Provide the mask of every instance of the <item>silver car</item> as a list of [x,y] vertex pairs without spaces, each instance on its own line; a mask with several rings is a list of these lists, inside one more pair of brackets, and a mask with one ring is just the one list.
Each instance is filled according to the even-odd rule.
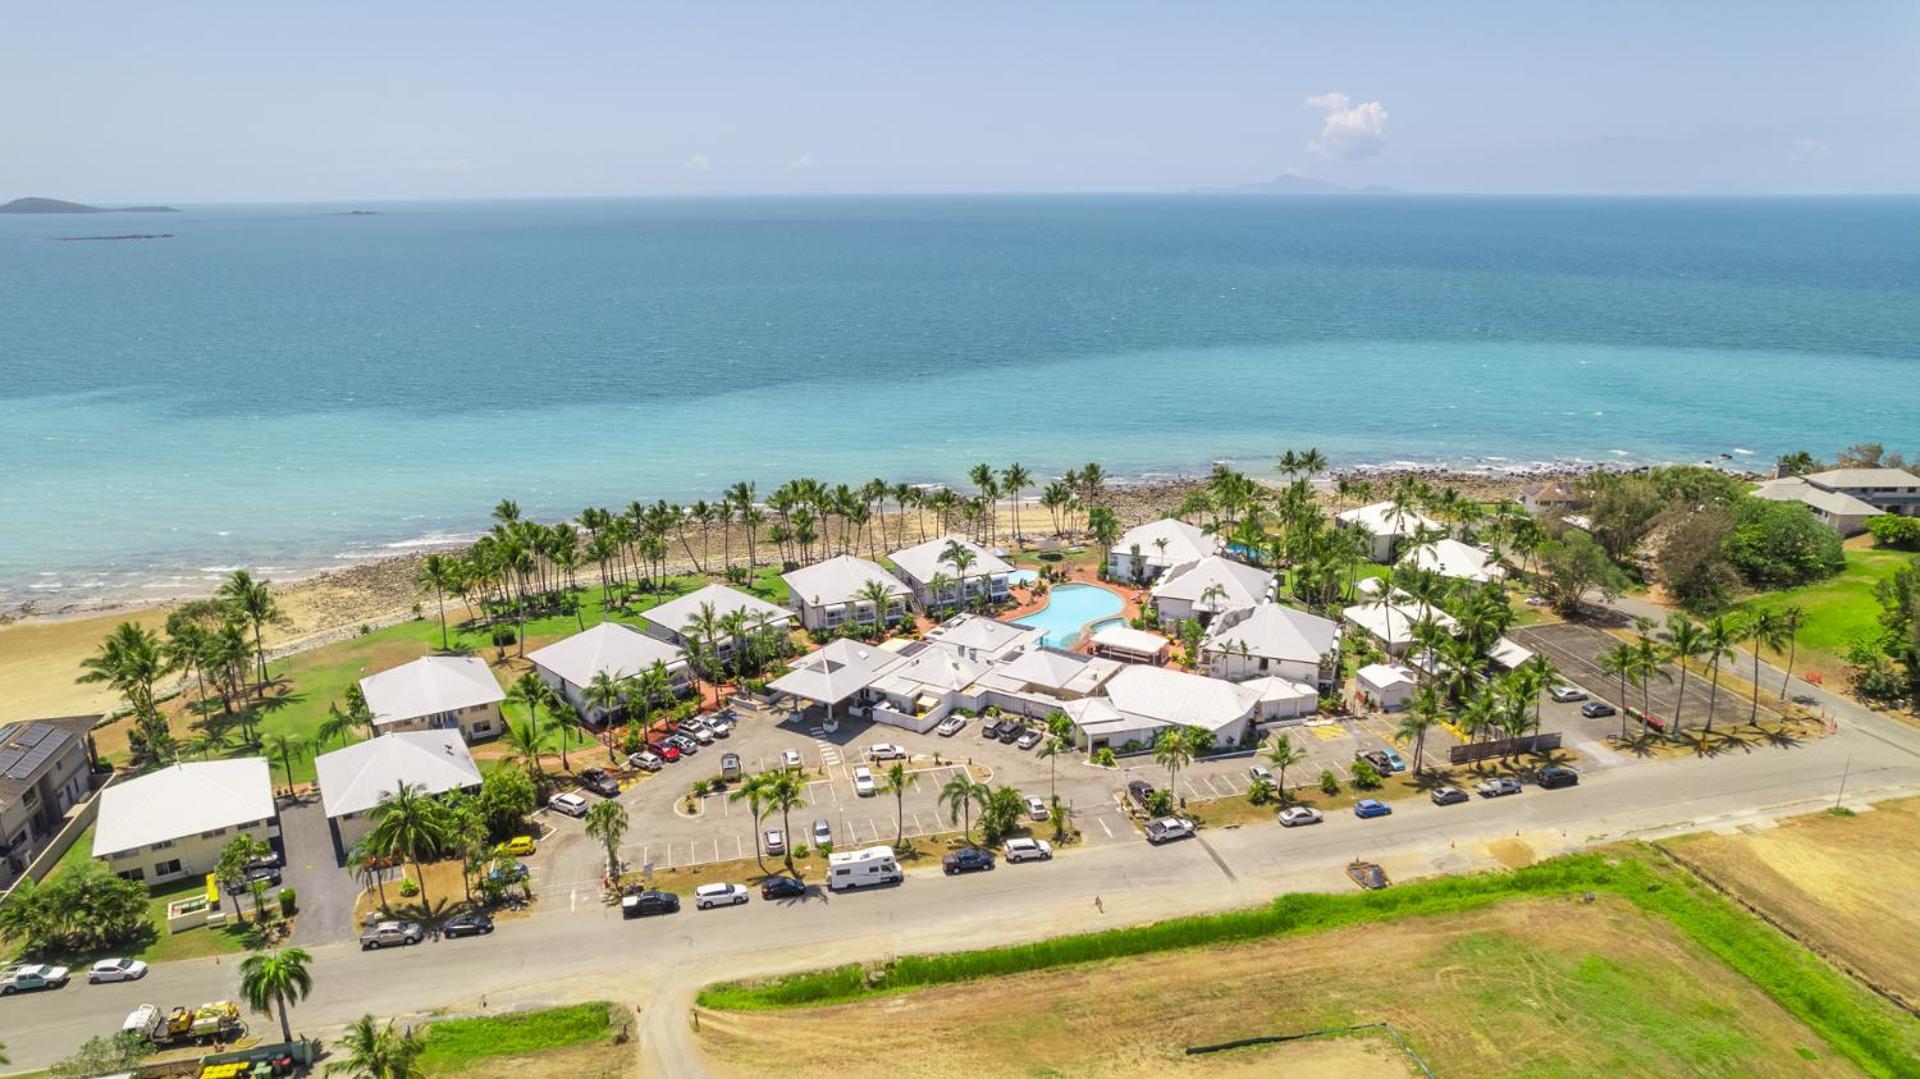
[[149,971],[148,963],[128,958],[113,958],[98,961],[91,966],[88,975],[88,983],[97,984],[137,980],[144,977]]

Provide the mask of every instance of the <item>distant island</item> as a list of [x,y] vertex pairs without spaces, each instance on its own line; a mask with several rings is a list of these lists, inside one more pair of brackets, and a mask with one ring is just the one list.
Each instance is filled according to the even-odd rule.
[[56,237],[58,241],[68,242],[81,241],[107,241],[144,240],[174,238],[174,234],[166,233],[162,234],[135,234]]
[[352,217],[365,216],[378,216],[382,213],[378,211],[356,210],[349,211],[330,211],[325,216],[348,216]]
[[81,214],[123,212],[162,213],[180,212],[174,207],[158,206],[99,207],[62,200],[40,197],[22,197],[0,205],[0,214]]
[[1225,188],[1198,188],[1194,193],[1213,194],[1255,194],[1288,195],[1344,194],[1402,194],[1398,189],[1379,185],[1368,185],[1356,188],[1330,181],[1287,172],[1273,179]]

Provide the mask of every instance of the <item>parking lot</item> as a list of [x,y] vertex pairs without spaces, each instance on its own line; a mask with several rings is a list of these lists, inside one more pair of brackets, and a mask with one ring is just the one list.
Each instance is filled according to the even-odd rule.
[[[1515,628],[1507,635],[1522,646],[1545,655],[1562,673],[1564,680],[1585,690],[1591,697],[1619,707],[1619,678],[1602,673],[1599,658],[1622,640],[1593,627],[1567,623]],[[1682,702],[1680,671],[1670,663],[1664,667],[1670,677],[1651,679],[1645,690],[1654,715],[1670,722],[1681,704],[1680,719],[1690,729],[1705,724],[1710,693],[1710,680],[1697,674],[1688,674]],[[1619,734],[1621,720],[1618,716],[1590,719],[1580,715],[1577,705],[1551,706],[1569,728],[1593,739]],[[1750,698],[1729,691],[1723,680],[1715,711],[1715,722],[1745,722],[1751,709]],[[1763,693],[1758,716],[1763,722],[1780,718]],[[1640,708],[1642,697],[1640,687],[1629,685],[1627,704]]]

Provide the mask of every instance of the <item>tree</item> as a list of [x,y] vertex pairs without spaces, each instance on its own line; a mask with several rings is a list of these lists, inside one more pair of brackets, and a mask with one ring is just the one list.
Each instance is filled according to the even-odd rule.
[[1780,693],[1780,700],[1786,701],[1794,664],[1797,656],[1797,633],[1806,616],[1806,610],[1796,605],[1788,605],[1780,608],[1780,615],[1788,641],[1788,653]]
[[1153,754],[1154,760],[1169,770],[1168,790],[1177,800],[1177,774],[1180,768],[1191,762],[1194,756],[1192,743],[1182,728],[1170,727],[1162,730],[1156,739]]
[[1666,650],[1667,658],[1673,661],[1680,671],[1678,691],[1674,710],[1672,734],[1678,735],[1682,729],[1682,711],[1689,672],[1688,664],[1701,658],[1706,652],[1706,635],[1704,630],[1684,615],[1676,613],[1669,616],[1666,623],[1669,641]]
[[998,843],[1019,826],[1020,821],[1025,812],[1025,799],[1021,791],[1010,786],[1001,786],[991,790],[982,802],[981,809],[982,839],[986,844],[991,845]]
[[252,1010],[264,1014],[277,1015],[283,1032],[283,1041],[293,1042],[289,1016],[290,1005],[306,998],[312,992],[313,982],[308,966],[312,961],[311,954],[297,946],[273,952],[256,952],[241,963],[241,992]]
[[1658,561],[1659,578],[1676,602],[1689,610],[1703,612],[1716,610],[1724,606],[1740,582],[1740,576],[1727,556],[1726,547],[1733,534],[1732,518],[1725,510],[1713,508],[1685,516],[1670,530],[1661,546]]
[[905,763],[896,760],[882,773],[881,790],[896,797],[896,851],[904,846],[904,795],[917,781],[917,776],[906,767]]
[[770,810],[778,810],[781,814],[784,835],[789,838],[785,846],[785,863],[789,873],[793,874],[793,848],[790,814],[793,809],[802,808],[805,804],[806,783],[800,772],[789,769],[783,769],[766,774],[763,795]]
[[537,790],[534,782],[528,774],[518,769],[508,768],[495,768],[483,777],[479,799],[479,807],[489,832],[494,835],[509,835],[519,830],[527,816],[533,812],[537,803]]
[[874,609],[873,624],[876,630],[881,630],[887,625],[889,610],[893,595],[893,589],[885,582],[872,580],[863,585],[856,593],[856,597],[872,605]]
[[396,1031],[393,1019],[380,1026],[370,1013],[351,1024],[341,1036],[340,1048],[344,1055],[340,1060],[328,1064],[324,1074],[349,1076],[353,1079],[424,1079],[425,1072],[420,1063],[426,1041],[410,1028]]
[[445,596],[447,592],[458,590],[461,585],[460,563],[457,558],[433,552],[425,557],[415,578],[415,585],[423,591],[433,591],[437,601],[443,652],[451,649],[445,610]]
[[236,570],[218,590],[216,594],[252,631],[254,651],[258,666],[258,686],[264,687],[268,680],[262,630],[267,624],[281,625],[289,622],[280,610],[270,591],[270,581],[253,579],[246,570]]
[[452,839],[450,823],[440,804],[421,785],[400,781],[394,790],[383,795],[370,814],[373,824],[367,838],[370,848],[385,856],[405,858],[413,863],[423,909],[430,912],[432,908],[422,863],[441,857]]
[[102,640],[95,655],[81,662],[83,672],[77,679],[78,683],[107,683],[122,696],[138,730],[157,756],[169,739],[165,723],[155,707],[155,685],[169,670],[158,635],[134,622],[122,622]]
[[968,772],[963,769],[952,776],[939,792],[939,800],[948,810],[950,822],[963,823],[963,836],[971,840],[971,812],[976,803],[984,807],[991,793],[985,784],[975,781]]
[[1542,542],[1537,553],[1541,590],[1558,611],[1569,614],[1578,608],[1586,591],[1597,589],[1609,599],[1619,594],[1628,584],[1626,576],[1609,558],[1604,550],[1587,534],[1578,530],[1569,530],[1560,537]]
[[[728,795],[728,800],[732,802],[747,801],[751,813],[756,835],[763,818],[767,803],[765,782],[767,774],[763,773],[749,778]],[[766,873],[763,856],[764,845],[756,841],[755,857],[762,876]]]
[[268,734],[261,741],[263,751],[270,758],[278,758],[286,775],[289,795],[293,794],[294,784],[292,761],[304,759],[310,754],[311,748],[306,738],[296,733],[275,731]]
[[362,688],[357,683],[348,685],[343,695],[346,707],[342,708],[339,703],[330,704],[328,717],[323,720],[316,733],[317,743],[324,745],[360,732],[367,738],[375,736],[377,729],[376,718],[366,700]]
[[1403,717],[1395,733],[1398,738],[1413,741],[1415,755],[1413,770],[1417,775],[1422,769],[1425,737],[1430,729],[1438,724],[1444,713],[1439,695],[1431,684],[1427,683],[1418,687],[1413,695],[1410,708]]
[[509,723],[503,740],[508,750],[508,758],[522,763],[530,780],[537,786],[545,782],[546,777],[541,764],[543,747],[532,723]]
[[1020,495],[1022,490],[1032,485],[1033,481],[1032,473],[1017,462],[1006,467],[1001,474],[1001,487],[1013,500],[1013,535],[1015,546],[1019,546],[1021,535],[1019,515],[1020,509]]
[[1622,642],[1614,646],[1598,657],[1597,664],[1602,676],[1613,676],[1619,679],[1618,700],[1620,704],[1621,726],[1621,739],[1627,739],[1627,687],[1637,676],[1638,667],[1635,650],[1632,645]]
[[959,606],[964,607],[969,606],[967,593],[968,571],[977,560],[974,550],[956,539],[948,541],[937,561],[954,566],[957,574]]
[[[506,693],[506,701],[524,708],[527,714],[528,740],[532,748],[531,768],[536,772],[541,770],[540,754],[539,713],[552,691],[550,686],[536,674],[530,672],[523,674],[510,685]],[[509,722],[509,743],[512,744],[513,727]]]
[[1720,667],[1723,662],[1734,658],[1734,646],[1739,638],[1739,628],[1723,616],[1715,616],[1706,623],[1702,635],[1700,656],[1708,665],[1710,677],[1710,692],[1705,729],[1709,734],[1712,730],[1717,695]]
[[1749,720],[1750,725],[1757,725],[1758,702],[1761,691],[1761,652],[1763,648],[1781,651],[1787,642],[1789,630],[1785,619],[1779,610],[1768,607],[1758,607],[1748,616],[1741,635],[1749,644],[1753,660],[1752,703]]
[[612,758],[613,753],[611,734],[615,712],[622,708],[630,683],[626,678],[616,678],[607,670],[595,671],[593,678],[583,689],[583,701],[588,709],[598,711],[604,734],[603,739]]
[[[57,1079],[92,1079],[103,1076],[138,1073],[141,1059],[153,1052],[153,1045],[141,1031],[121,1030],[110,1036],[93,1036],[88,1038],[74,1054],[53,1065],[49,1072]],[[6,1059],[0,1055],[0,1063]]]
[[1038,752],[1049,761],[1049,801],[1057,800],[1056,773],[1055,764],[1058,756],[1071,751],[1075,745],[1073,738],[1074,725],[1071,719],[1063,712],[1055,710],[1045,718],[1047,737]]
[[37,884],[28,876],[17,882],[0,908],[0,932],[29,952],[58,952],[103,951],[125,945],[144,944],[143,936],[152,932],[145,886],[116,876],[99,862],[89,859],[49,877],[45,883]]
[[1308,757],[1304,748],[1296,745],[1289,734],[1284,732],[1276,735],[1267,752],[1267,759],[1276,771],[1276,784],[1280,798],[1285,803],[1290,797],[1285,781],[1287,769],[1304,763]]
[[1786,588],[1826,578],[1844,569],[1845,559],[1840,534],[1815,518],[1810,507],[1800,503],[1744,497],[1732,509],[1732,533],[1727,542],[1727,558],[1749,584],[1766,589]]
[[[265,842],[247,832],[236,835],[223,846],[215,868],[214,877],[228,892],[234,903],[236,915],[240,912],[239,897],[248,884],[247,872],[255,860],[270,855],[273,851]],[[256,895],[254,911],[256,925],[264,924],[264,913]]]
[[586,834],[601,841],[606,850],[609,878],[617,880],[619,875],[618,845],[629,827],[628,813],[624,807],[614,800],[604,800],[595,804],[587,813],[585,819],[585,830]]

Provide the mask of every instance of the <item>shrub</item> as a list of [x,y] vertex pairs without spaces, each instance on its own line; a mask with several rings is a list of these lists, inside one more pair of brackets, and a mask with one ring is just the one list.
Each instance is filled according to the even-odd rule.
[[1275,797],[1275,788],[1273,783],[1261,778],[1256,778],[1250,783],[1246,796],[1250,804],[1257,806],[1266,804]]
[[1358,760],[1349,769],[1350,779],[1354,788],[1361,790],[1372,790],[1381,787],[1381,777],[1372,764],[1364,760]]
[[139,943],[142,934],[151,932],[146,887],[111,873],[103,864],[90,859],[52,876],[39,886],[24,877],[0,909],[0,931],[30,952],[98,951],[124,944]]
[[1733,509],[1733,533],[1727,544],[1727,557],[1745,580],[1758,587],[1776,588],[1792,586],[1828,577],[1845,567],[1841,537],[1833,530],[1818,521],[1806,505],[1747,497],[1738,502]]
[[1323,769],[1319,778],[1319,786],[1322,793],[1331,796],[1339,794],[1341,787],[1337,775],[1330,769]]
[[297,897],[296,890],[291,887],[283,887],[279,893],[278,900],[282,918],[290,918],[297,912]]
[[1867,529],[1873,536],[1878,546],[1906,549],[1920,549],[1920,517],[1906,517],[1890,514],[1873,517],[1867,521]]
[[1111,747],[1103,746],[1093,754],[1093,762],[1097,765],[1108,767],[1114,767],[1117,763],[1116,757]]
[[402,897],[411,898],[420,894],[420,887],[415,881],[410,878],[403,878],[398,888],[398,892]]
[[1170,816],[1174,811],[1174,804],[1171,792],[1164,790],[1155,790],[1149,796],[1147,803],[1147,810],[1150,815],[1156,817]]

